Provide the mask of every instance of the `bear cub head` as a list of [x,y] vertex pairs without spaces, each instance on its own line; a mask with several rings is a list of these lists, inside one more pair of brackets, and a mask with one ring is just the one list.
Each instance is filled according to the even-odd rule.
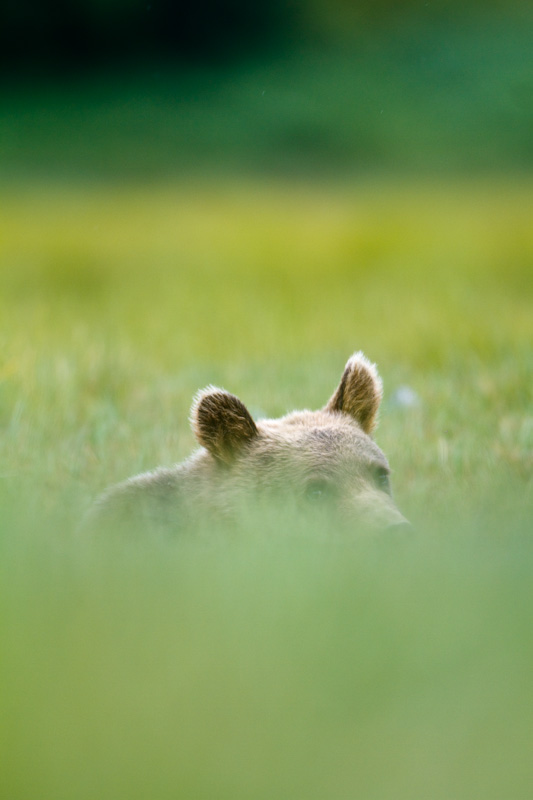
[[120,527],[129,530],[177,530],[194,528],[204,522],[236,519],[240,509],[259,508],[283,513],[294,506],[303,519],[319,520],[325,531],[381,529],[408,525],[391,498],[390,470],[386,457],[371,438],[382,396],[382,384],[375,366],[359,351],[348,360],[339,385],[323,409],[315,411],[295,411],[279,419],[254,420],[244,404],[236,396],[212,386],[198,393],[191,409],[191,424],[200,447],[188,460],[169,468],[160,468],[134,477],[110,489],[97,502],[90,515],[91,527]]
[[276,420],[264,419],[255,422],[244,404],[235,395],[211,386],[197,394],[191,412],[191,424],[197,440],[212,461],[226,497],[252,493],[279,497],[286,494],[308,506],[325,506],[347,523],[355,527],[385,528],[409,525],[392,500],[389,465],[384,454],[371,438],[382,397],[382,383],[376,367],[359,351],[348,360],[338,387],[324,408],[317,411],[296,411]]

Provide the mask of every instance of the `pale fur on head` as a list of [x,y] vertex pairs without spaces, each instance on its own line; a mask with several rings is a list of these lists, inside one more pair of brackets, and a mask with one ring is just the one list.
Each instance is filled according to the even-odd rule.
[[304,507],[309,493],[328,496],[332,503],[324,505],[357,526],[357,522],[384,527],[405,522],[390,494],[388,461],[370,436],[375,427],[382,394],[382,383],[375,366],[358,351],[347,362],[339,384],[326,406],[319,411],[296,411],[278,419],[262,419],[255,422],[241,400],[223,389],[211,386],[197,393],[192,404],[190,422],[200,448],[181,464],[136,476],[108,490],[96,505],[98,519],[102,512],[114,520],[119,516],[146,526],[180,527],[203,516],[214,519],[234,514],[241,504],[262,498],[276,503],[284,497],[292,497]]

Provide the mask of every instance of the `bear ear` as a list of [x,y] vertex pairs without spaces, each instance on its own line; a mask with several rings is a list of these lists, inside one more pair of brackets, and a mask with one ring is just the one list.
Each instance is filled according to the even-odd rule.
[[226,464],[230,464],[243,446],[258,435],[258,430],[250,414],[242,402],[235,396],[221,389],[211,386],[197,393],[192,406],[190,419],[192,428],[199,443],[207,449],[217,460]]
[[338,387],[324,410],[331,412],[341,412],[351,415],[359,424],[365,433],[370,434],[376,426],[377,414],[382,397],[382,383],[375,366],[361,352],[353,354],[347,363],[342,378]]

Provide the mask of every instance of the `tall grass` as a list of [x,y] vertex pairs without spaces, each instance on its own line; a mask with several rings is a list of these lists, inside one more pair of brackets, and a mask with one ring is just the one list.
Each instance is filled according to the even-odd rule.
[[[358,185],[231,182],[147,185],[10,184],[2,190],[0,257],[2,592],[5,610],[2,637],[2,794],[7,798],[353,798],[526,798],[531,786],[531,533],[533,445],[532,349],[533,229],[529,180],[439,183],[362,182]],[[255,415],[276,416],[294,407],[319,407],[331,395],[349,353],[362,348],[379,366],[387,390],[376,439],[390,459],[397,502],[417,528],[410,540],[326,538],[291,521],[253,521],[247,529],[216,539],[135,542],[87,540],[71,532],[92,498],[103,486],[142,469],[179,460],[195,446],[186,420],[193,392],[212,381],[240,395]],[[397,391],[403,385],[416,392],[417,403],[403,406]]]

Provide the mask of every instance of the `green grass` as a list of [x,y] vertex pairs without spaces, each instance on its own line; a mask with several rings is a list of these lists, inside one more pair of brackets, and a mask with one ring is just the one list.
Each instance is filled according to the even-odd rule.
[[[0,194],[0,430],[2,525],[2,796],[11,800],[101,798],[425,798],[529,798],[532,702],[531,668],[533,401],[533,244],[531,180],[449,181],[449,183],[361,182],[357,185],[236,181],[153,185],[10,183]],[[411,539],[327,540],[296,522],[253,520],[248,529],[210,541],[105,542],[80,538],[72,528],[101,488],[138,470],[182,459],[195,445],[186,420],[193,392],[212,381],[238,394],[255,414],[278,415],[292,408],[321,406],[335,387],[348,354],[360,347],[379,365],[386,391],[377,438],[392,464],[397,503],[417,527]],[[405,409],[392,402],[396,388],[406,385],[417,391],[419,406]]]
[[59,82],[30,73],[30,78],[8,76],[0,88],[0,176],[20,175],[84,175],[87,179],[132,176],[148,179],[230,171],[303,175],[389,172],[443,174],[455,171],[472,174],[493,169],[522,171],[532,166],[533,87],[532,18],[524,9],[523,18],[485,10],[469,18],[449,11],[433,21],[428,7],[419,8],[375,29],[358,24],[346,31],[346,40],[324,43],[319,35],[314,45],[305,37],[280,51],[221,66],[190,64],[180,69],[164,63],[127,63],[100,73],[70,76],[65,69]]

